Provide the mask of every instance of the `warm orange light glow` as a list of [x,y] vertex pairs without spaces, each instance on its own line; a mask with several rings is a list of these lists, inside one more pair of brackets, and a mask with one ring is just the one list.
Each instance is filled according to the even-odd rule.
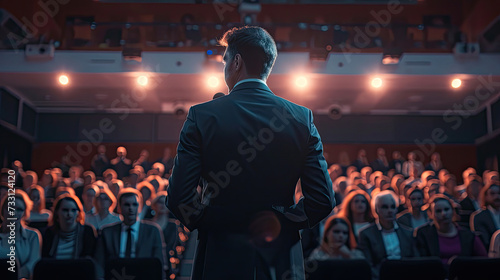
[[452,87],[455,88],[459,88],[461,86],[462,82],[460,79],[454,79],[451,84]]
[[59,83],[62,85],[66,85],[69,83],[69,79],[68,76],[64,75],[60,75],[58,81],[59,79]]
[[382,85],[382,79],[378,78],[373,78],[375,79],[372,79],[371,83],[372,87],[376,88],[380,88]]
[[137,83],[142,86],[144,86],[148,85],[148,77],[144,76],[139,76],[137,79]]
[[307,79],[303,76],[302,76],[295,78],[295,85],[301,88],[302,88],[306,87],[308,83]]
[[220,82],[218,78],[214,76],[213,76],[209,78],[208,77],[207,83],[209,86],[214,88],[218,86]]

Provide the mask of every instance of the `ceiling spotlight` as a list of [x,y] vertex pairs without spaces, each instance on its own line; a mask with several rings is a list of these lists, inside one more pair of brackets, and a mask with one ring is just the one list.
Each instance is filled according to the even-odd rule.
[[213,76],[209,78],[208,78],[207,82],[208,86],[215,88],[215,87],[219,86],[219,79],[217,77]]
[[142,86],[146,86],[148,83],[148,77],[144,76],[139,76],[137,79],[137,83]]
[[375,79],[372,79],[371,83],[372,87],[376,88],[380,88],[382,85],[382,79],[378,78],[373,78]]
[[308,82],[306,78],[302,76],[295,78],[295,85],[301,88],[303,88],[307,86],[307,82]]
[[461,86],[462,82],[460,79],[454,79],[453,81],[452,79],[451,86],[454,88],[459,88]]
[[64,75],[60,75],[58,80],[61,85],[67,85],[69,83],[69,79],[68,76]]

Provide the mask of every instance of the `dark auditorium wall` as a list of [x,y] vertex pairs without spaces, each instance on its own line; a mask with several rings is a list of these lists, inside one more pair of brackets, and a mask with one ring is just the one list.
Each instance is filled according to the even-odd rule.
[[32,167],[31,163],[32,157],[31,155],[33,143],[25,138],[0,125],[0,166],[5,167],[11,168],[11,163],[16,160],[19,160],[23,162],[24,166],[27,170]]

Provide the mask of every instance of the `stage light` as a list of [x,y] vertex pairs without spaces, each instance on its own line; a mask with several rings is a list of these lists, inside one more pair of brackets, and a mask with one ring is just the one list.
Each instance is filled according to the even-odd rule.
[[148,84],[148,77],[144,76],[139,76],[137,79],[137,83],[142,86],[147,86]]
[[455,79],[451,82],[451,86],[454,88],[459,88],[461,86],[462,82],[460,79]]
[[295,79],[295,85],[301,88],[302,88],[306,87],[308,82],[306,78],[304,76],[300,76]]
[[66,85],[69,83],[69,79],[68,76],[64,75],[60,75],[58,81],[59,79],[59,83],[62,85]]
[[219,82],[220,83],[218,78],[214,76],[213,76],[209,78],[208,78],[207,82],[208,86],[215,88],[215,87],[219,86]]
[[372,79],[371,83],[372,87],[376,88],[380,88],[382,85],[382,79],[378,78],[373,78],[375,79]]

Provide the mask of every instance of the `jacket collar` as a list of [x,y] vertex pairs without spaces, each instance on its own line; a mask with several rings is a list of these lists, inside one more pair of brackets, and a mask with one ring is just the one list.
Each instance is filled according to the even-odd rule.
[[274,94],[265,83],[257,81],[249,81],[247,82],[241,83],[237,85],[231,90],[229,94],[238,93],[239,93],[243,90],[247,89],[251,89],[255,90],[256,89],[266,91],[271,94]]

